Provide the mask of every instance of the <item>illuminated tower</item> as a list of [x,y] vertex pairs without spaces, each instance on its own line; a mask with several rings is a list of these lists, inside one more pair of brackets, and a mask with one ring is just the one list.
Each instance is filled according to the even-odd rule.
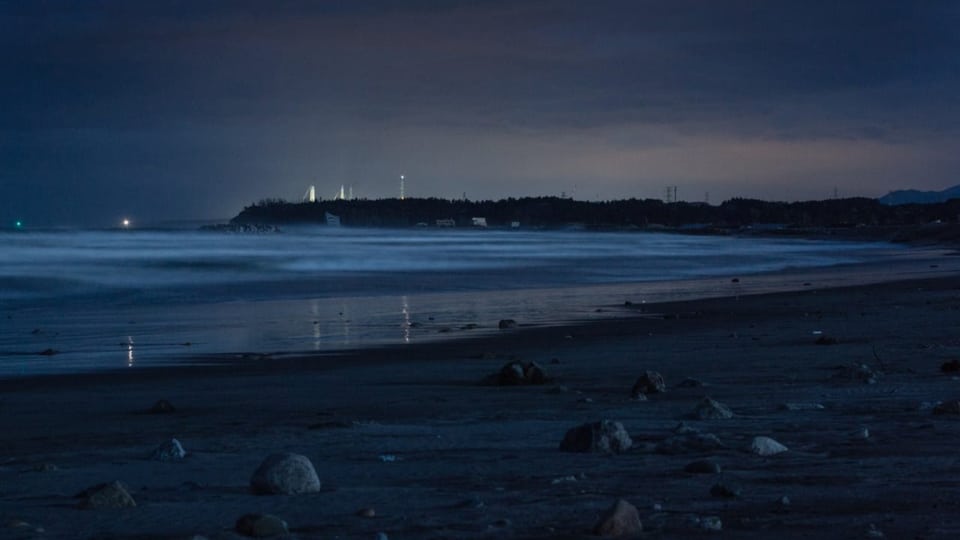
[[316,202],[315,187],[316,186],[311,185],[309,189],[308,198],[308,202],[312,203]]
[[404,200],[405,198],[405,194],[404,175],[400,175],[400,200]]

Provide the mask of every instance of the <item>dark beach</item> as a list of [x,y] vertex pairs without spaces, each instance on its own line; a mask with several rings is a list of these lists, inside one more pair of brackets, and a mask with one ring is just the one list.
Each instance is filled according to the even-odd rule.
[[[234,538],[236,519],[249,512],[271,513],[285,520],[295,538],[442,538],[590,538],[599,515],[621,498],[637,507],[646,538],[700,538],[713,534],[729,538],[955,538],[959,532],[956,441],[960,433],[958,414],[933,414],[936,403],[960,398],[957,377],[940,367],[960,354],[960,280],[950,277],[843,288],[649,305],[634,316],[573,326],[509,329],[492,336],[311,358],[229,360],[223,365],[0,380],[2,449],[0,508],[6,538]],[[319,492],[296,495],[253,495],[250,475],[269,453],[296,452],[310,458],[323,485]],[[605,418],[623,423],[634,445],[620,454],[563,452],[558,447],[568,429]],[[511,360],[536,361],[553,380],[543,385],[495,387],[481,382]],[[136,508],[80,509],[76,494],[96,484],[120,480],[136,501]],[[720,440],[719,449],[668,447],[680,423]],[[633,382],[648,369],[661,373],[667,388],[643,401],[631,398]],[[705,395],[729,406],[733,418],[698,420],[689,415]],[[179,439],[188,455],[179,462],[151,460],[153,449],[172,438]],[[769,436],[790,450],[766,458],[745,450],[754,436]],[[688,462],[711,458],[723,469],[718,475],[685,472]],[[171,414],[146,413],[161,398],[176,407]],[[736,496],[710,494],[717,483],[729,486]],[[687,377],[703,382],[701,387],[682,387]]]

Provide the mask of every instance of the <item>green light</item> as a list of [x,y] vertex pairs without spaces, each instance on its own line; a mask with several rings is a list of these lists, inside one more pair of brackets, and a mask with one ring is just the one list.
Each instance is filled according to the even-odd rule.
[[22,221],[18,220],[15,222],[15,226],[18,230],[19,229],[23,227],[23,225]]

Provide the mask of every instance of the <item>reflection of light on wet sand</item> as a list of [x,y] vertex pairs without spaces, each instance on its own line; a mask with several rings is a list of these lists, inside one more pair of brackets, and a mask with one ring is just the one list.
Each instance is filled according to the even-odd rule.
[[403,333],[403,339],[404,343],[410,343],[410,331],[411,325],[409,309],[409,302],[407,296],[401,296],[402,306],[402,313],[403,319],[402,323]]
[[134,351],[134,344],[132,336],[127,336],[127,366],[131,367],[135,364]]

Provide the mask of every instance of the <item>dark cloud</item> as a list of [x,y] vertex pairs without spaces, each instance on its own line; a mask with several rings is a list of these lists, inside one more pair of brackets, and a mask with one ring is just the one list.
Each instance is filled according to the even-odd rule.
[[[552,192],[589,183],[600,196],[655,196],[664,183],[688,183],[692,190],[786,198],[811,196],[782,188],[802,174],[817,175],[806,183],[820,190],[842,179],[855,192],[869,195],[916,180],[931,188],[956,182],[957,164],[946,154],[928,154],[955,141],[960,118],[955,97],[960,86],[960,10],[954,2],[848,1],[546,1],[190,1],[62,1],[0,3],[0,44],[4,49],[0,95],[10,112],[0,115],[0,214],[52,212],[58,220],[90,221],[122,210],[155,217],[224,216],[246,202],[265,196],[289,196],[308,183],[360,182],[368,196],[393,196],[393,178],[401,168],[419,178],[423,195],[503,196]],[[870,164],[876,145],[896,146],[901,160],[880,170]],[[865,162],[840,164],[828,149],[833,141]],[[788,159],[790,151],[825,163],[814,170]],[[70,205],[50,199],[49,193],[69,194]],[[169,200],[160,211],[150,200]],[[770,153],[785,158],[779,168]]]

